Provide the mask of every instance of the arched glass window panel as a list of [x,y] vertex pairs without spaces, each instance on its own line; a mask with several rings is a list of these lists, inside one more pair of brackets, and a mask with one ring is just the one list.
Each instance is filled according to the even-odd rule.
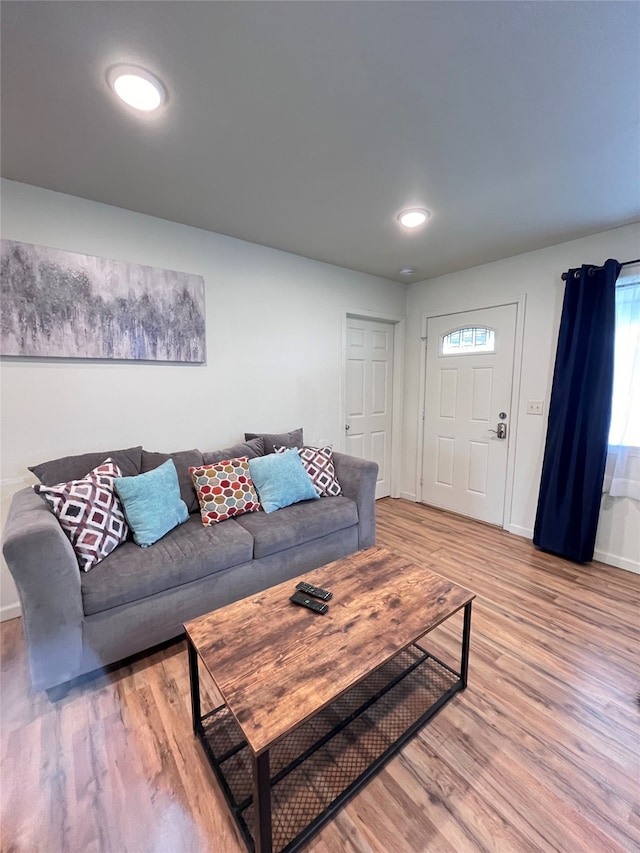
[[495,332],[491,329],[479,327],[457,329],[442,337],[440,349],[442,355],[454,355],[495,352]]

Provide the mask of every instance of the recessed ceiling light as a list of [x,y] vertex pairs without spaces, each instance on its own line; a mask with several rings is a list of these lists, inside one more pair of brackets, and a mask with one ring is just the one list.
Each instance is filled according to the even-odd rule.
[[431,217],[431,213],[429,210],[421,208],[414,208],[405,210],[399,213],[397,218],[402,225],[411,229],[418,227],[426,222]]
[[155,110],[165,102],[166,98],[165,88],[157,77],[144,69],[133,66],[121,65],[110,69],[107,75],[109,85],[121,100],[136,109],[147,112]]
[[403,268],[399,270],[399,275],[406,277],[408,277],[412,276],[416,273],[416,269],[411,267],[403,267]]

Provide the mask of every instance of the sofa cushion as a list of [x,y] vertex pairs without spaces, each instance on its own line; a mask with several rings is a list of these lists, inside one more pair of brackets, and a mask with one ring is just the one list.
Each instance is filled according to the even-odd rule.
[[235,522],[252,535],[254,542],[253,557],[259,558],[306,543],[332,533],[358,524],[358,514],[355,502],[345,497],[325,497],[292,505],[281,509],[275,514],[255,513],[237,518]]
[[275,445],[282,446],[289,448],[298,448],[303,446],[303,429],[302,427],[284,434],[244,433],[245,440],[249,440],[257,438],[262,438],[264,442],[264,454],[271,454],[275,452]]
[[141,473],[142,446],[136,446],[129,449],[82,454],[74,456],[68,456],[35,465],[28,468],[44,485],[51,486],[83,478],[93,469],[101,465],[109,458],[119,467],[122,476],[134,476]]
[[114,485],[122,503],[127,521],[133,533],[134,542],[143,548],[151,546],[175,527],[187,520],[189,514],[186,503],[181,499],[177,473],[173,460],[169,459],[160,466],[152,470],[134,477],[115,478]]
[[[316,447],[305,446],[296,450],[319,496],[338,496],[342,494],[341,486],[337,478],[333,462],[332,446]],[[285,452],[286,448],[277,445],[274,450],[277,454]]]
[[141,473],[145,473],[155,469],[171,458],[174,462],[178,477],[181,497],[187,506],[189,513],[199,511],[199,504],[189,469],[203,464],[203,454],[197,449],[186,450],[170,453],[153,452],[143,449],[141,457]]
[[253,551],[253,540],[251,534],[242,528],[232,519],[217,525],[204,527],[198,515],[190,515],[188,520],[150,548],[142,549],[130,541],[124,543],[88,574],[82,574],[81,585],[84,614],[90,615],[153,595],[251,560]]
[[231,517],[259,510],[260,504],[250,475],[247,457],[241,457],[206,466],[202,466],[190,469],[200,505],[203,526],[221,522]]
[[245,442],[237,444],[231,447],[221,450],[203,452],[201,464],[208,465],[236,458],[245,457],[249,459],[263,456],[265,452],[264,440],[261,436]]
[[33,490],[44,498],[73,546],[80,568],[86,573],[103,560],[127,538],[129,531],[121,503],[114,489],[114,479],[120,477],[120,469],[108,458],[104,463],[91,471],[83,478],[49,486],[41,484],[34,485]]
[[289,449],[280,454],[272,454],[249,461],[249,468],[251,477],[258,493],[261,506],[266,513],[270,513],[287,506],[306,500],[313,500],[319,497],[308,474],[305,470],[295,449]]

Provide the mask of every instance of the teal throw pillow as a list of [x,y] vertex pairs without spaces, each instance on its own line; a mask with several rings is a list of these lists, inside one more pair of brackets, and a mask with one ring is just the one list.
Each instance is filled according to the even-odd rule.
[[248,461],[252,481],[257,490],[262,508],[268,513],[301,501],[319,499],[318,495],[309,476],[303,467],[302,462],[296,450],[291,449],[279,454],[271,454],[253,459]]
[[186,521],[189,515],[187,506],[181,498],[177,472],[173,460],[169,459],[157,468],[137,476],[114,478],[114,485],[122,503],[128,523],[133,532],[134,541],[143,548],[154,543],[176,526]]

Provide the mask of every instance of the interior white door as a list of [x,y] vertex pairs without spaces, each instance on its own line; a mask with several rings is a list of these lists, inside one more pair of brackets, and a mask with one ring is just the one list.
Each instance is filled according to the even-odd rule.
[[509,432],[509,419],[512,390],[517,305],[502,306],[430,318],[427,327],[426,380],[421,501],[497,525],[503,524]]
[[348,454],[378,462],[379,470],[376,491],[376,498],[390,495],[392,415],[392,399],[394,331],[392,323],[348,318],[347,322],[345,450]]

